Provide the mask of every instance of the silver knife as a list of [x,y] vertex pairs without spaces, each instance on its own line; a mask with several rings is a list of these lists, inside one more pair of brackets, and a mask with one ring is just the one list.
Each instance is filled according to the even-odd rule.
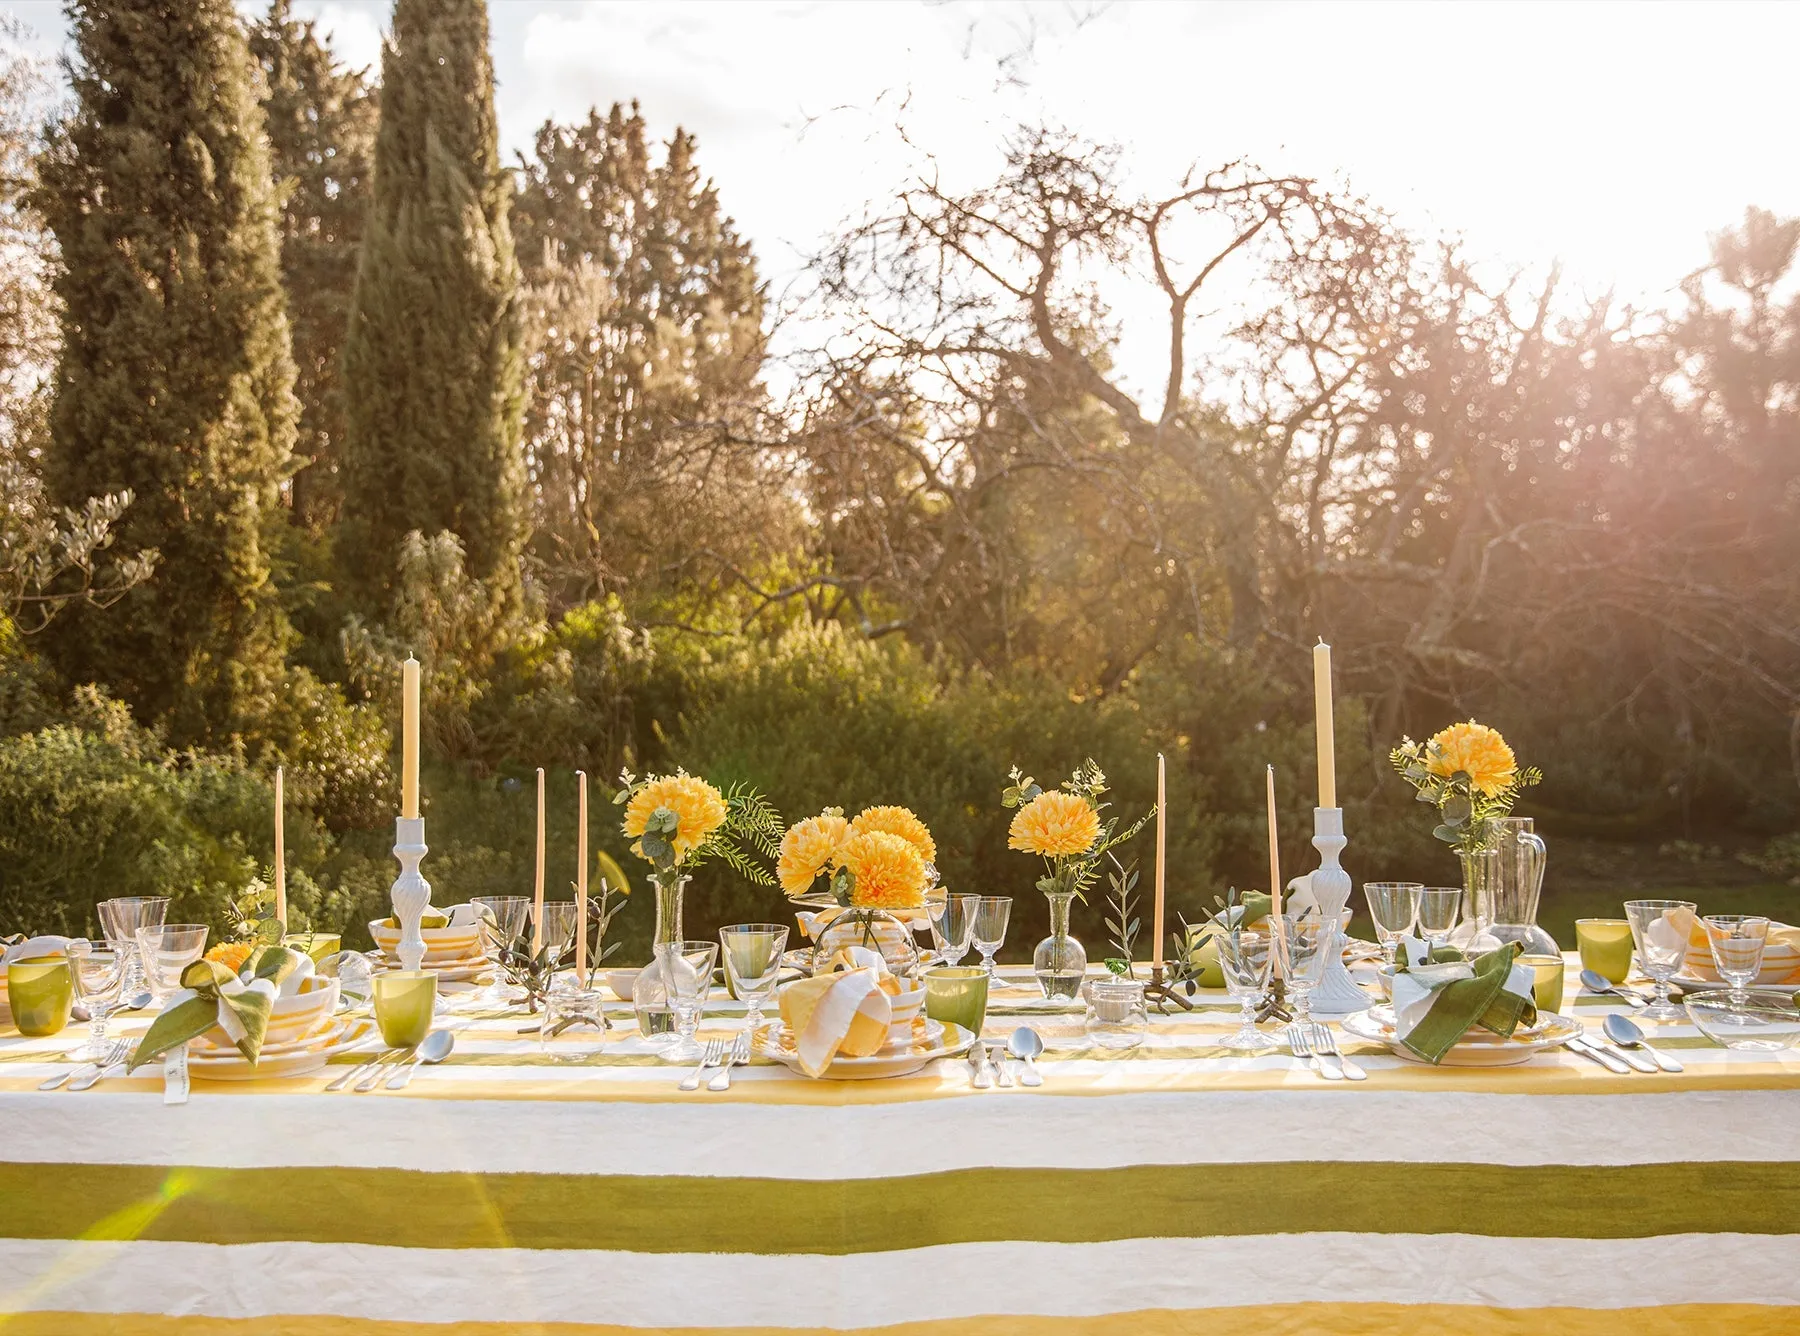
[[1582,1037],[1570,1039],[1567,1046],[1572,1050],[1588,1058],[1616,1074],[1629,1074],[1629,1068],[1617,1059],[1593,1046],[1591,1042]]

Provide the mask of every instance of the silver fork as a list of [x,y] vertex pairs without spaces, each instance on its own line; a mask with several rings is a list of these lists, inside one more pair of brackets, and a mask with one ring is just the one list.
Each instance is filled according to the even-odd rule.
[[1285,1027],[1284,1035],[1295,1058],[1309,1061],[1314,1071],[1327,1081],[1338,1081],[1344,1079],[1341,1071],[1326,1064],[1312,1047],[1305,1028],[1296,1022]]
[[131,1049],[131,1040],[117,1039],[111,1043],[99,1060],[72,1067],[40,1083],[38,1089],[42,1091],[55,1090],[75,1078],[98,1074],[126,1059]]
[[691,1091],[698,1089],[703,1074],[708,1068],[716,1066],[721,1062],[725,1049],[724,1040],[709,1040],[704,1046],[701,1059],[697,1068],[679,1083],[678,1090]]
[[730,1073],[733,1066],[746,1064],[749,1056],[750,1034],[746,1031],[741,1031],[733,1041],[728,1054],[725,1058],[719,1070],[707,1084],[707,1089],[713,1093],[728,1090],[730,1082]]
[[1312,1022],[1309,1037],[1313,1049],[1337,1060],[1343,1077],[1353,1082],[1367,1079],[1367,1073],[1362,1067],[1342,1054],[1335,1033],[1329,1027],[1318,1022]]

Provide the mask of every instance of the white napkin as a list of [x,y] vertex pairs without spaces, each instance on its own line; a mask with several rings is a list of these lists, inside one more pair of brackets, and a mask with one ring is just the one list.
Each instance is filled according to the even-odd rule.
[[0,957],[0,978],[5,975],[10,962],[21,959],[61,955],[72,939],[65,936],[45,935],[30,938],[7,949]]

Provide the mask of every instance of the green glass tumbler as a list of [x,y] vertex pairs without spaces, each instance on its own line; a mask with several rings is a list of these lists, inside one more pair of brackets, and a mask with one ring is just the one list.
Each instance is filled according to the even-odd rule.
[[927,970],[924,975],[926,995],[923,1009],[929,1018],[945,1024],[955,1023],[979,1037],[983,1026],[988,999],[988,976],[986,970],[979,967],[939,966]]
[[383,1041],[393,1048],[412,1048],[422,1042],[430,1030],[435,1009],[437,977],[433,971],[385,971],[373,977],[374,1013]]
[[1551,1014],[1560,1011],[1564,995],[1565,962],[1563,956],[1527,955],[1519,957],[1519,963],[1533,970],[1534,982],[1533,988],[1535,1005],[1540,1014]]
[[47,1037],[60,1033],[69,1022],[74,996],[74,984],[71,963],[65,956],[14,961],[8,968],[7,982],[9,1003],[14,1022],[21,1034],[32,1037]]

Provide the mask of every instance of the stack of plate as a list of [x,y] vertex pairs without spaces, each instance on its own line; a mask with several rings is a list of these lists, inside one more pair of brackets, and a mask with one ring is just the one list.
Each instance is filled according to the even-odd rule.
[[337,1016],[338,980],[309,975],[292,994],[275,999],[263,1044],[254,1065],[242,1055],[217,1026],[189,1043],[188,1068],[193,1079],[225,1081],[309,1075],[322,1069],[333,1054],[345,1051],[364,1041],[375,1030],[371,1018]]
[[[1559,1047],[1583,1032],[1582,1023],[1557,1013],[1540,1013],[1534,1025],[1519,1028],[1510,1036],[1501,1036],[1474,1026],[1446,1052],[1438,1065],[1460,1067],[1516,1065],[1527,1061],[1535,1054]],[[1345,1034],[1385,1044],[1398,1056],[1420,1064],[1426,1061],[1398,1041],[1392,1006],[1380,1005],[1347,1017],[1340,1023]]]
[[[1681,973],[1675,977],[1674,983],[1685,991],[1699,991],[1724,987],[1724,983],[1714,968],[1710,945],[1703,925],[1696,923],[1690,935],[1688,950]],[[1754,983],[1759,986],[1773,986],[1790,982],[1800,982],[1800,949],[1784,941],[1769,941],[1765,947],[1758,975]]]
[[[447,926],[421,929],[425,945],[422,968],[436,972],[441,982],[484,982],[491,974],[491,964],[483,953],[478,926],[474,924],[453,924]],[[369,922],[370,935],[383,954],[389,968],[400,968],[398,949],[401,933],[388,919]]]

